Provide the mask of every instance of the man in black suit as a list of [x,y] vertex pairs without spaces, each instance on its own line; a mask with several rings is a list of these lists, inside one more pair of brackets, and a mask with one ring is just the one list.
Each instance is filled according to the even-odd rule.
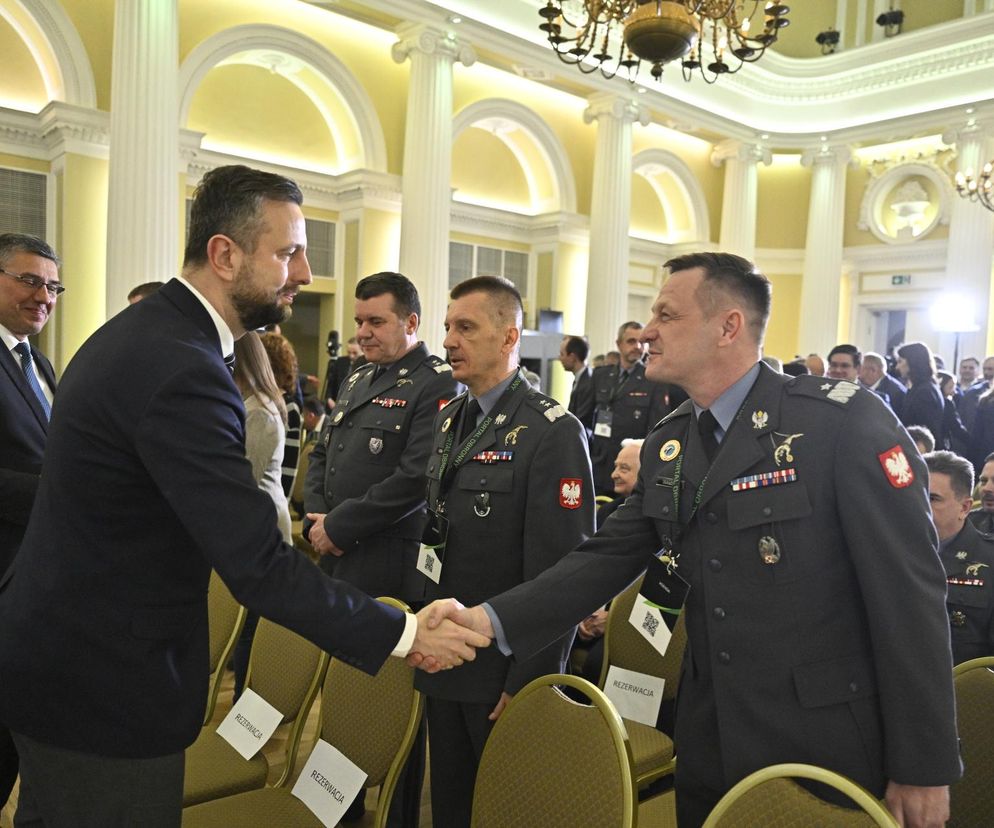
[[859,372],[859,380],[862,385],[882,398],[899,419],[901,415],[907,394],[907,388],[900,382],[887,373],[885,357],[873,352],[868,352],[862,356]]
[[[590,467],[582,425],[559,404],[529,386],[517,363],[523,314],[520,295],[511,283],[497,277],[479,277],[459,283],[452,291],[445,321],[445,343],[455,378],[470,389],[441,410],[434,422],[433,445],[427,461],[428,503],[437,549],[426,580],[430,596],[453,595],[472,603],[537,575],[593,531],[593,498]],[[472,668],[416,677],[416,686],[426,695],[430,746],[432,815],[434,828],[468,828],[476,772],[487,736],[510,697],[538,675],[563,672],[573,632],[570,628],[528,658],[512,662],[492,647],[480,653]]]
[[[111,319],[83,344],[62,377],[34,510],[18,557],[0,586],[0,720],[10,727],[22,761],[18,820],[51,828],[118,825],[179,826],[182,799],[184,750],[200,732],[207,688],[207,583],[213,566],[240,603],[314,641],[333,656],[369,673],[426,635],[416,620],[326,575],[281,539],[270,497],[256,487],[244,449],[244,407],[225,358],[243,332],[285,319],[299,289],[310,281],[300,189],[288,179],[238,166],[209,171],[195,194],[182,276]],[[463,631],[452,627],[443,641],[426,642],[448,667],[474,655]]]
[[646,590],[654,597],[669,587],[671,603],[681,579],[690,585],[683,607],[689,640],[676,704],[677,808],[681,828],[698,827],[729,787],[760,767],[783,762],[806,762],[842,772],[885,800],[904,828],[940,827],[949,817],[948,785],[960,777],[945,582],[928,502],[926,467],[892,412],[855,383],[810,376],[785,378],[758,362],[771,302],[770,283],[750,262],[732,254],[702,253],[674,258],[644,334],[649,350],[647,370],[654,381],[676,382],[691,398],[655,427],[644,443],[639,479],[633,494],[596,535],[539,577],[458,616],[481,631],[500,629],[500,651],[525,659],[649,569]]
[[563,339],[560,348],[559,360],[563,367],[573,375],[573,380],[567,410],[576,417],[584,427],[589,438],[593,431],[594,399],[592,376],[592,370],[587,363],[589,352],[589,346],[585,338],[578,336],[568,336]]
[[[7,570],[19,549],[37,491],[56,379],[50,362],[28,342],[28,337],[39,334],[50,317],[62,288],[58,280],[59,258],[46,242],[31,236],[9,233],[0,235],[0,336],[5,347],[0,352],[0,459],[0,577]],[[0,726],[0,809],[6,803],[18,774],[17,753],[7,728]]]

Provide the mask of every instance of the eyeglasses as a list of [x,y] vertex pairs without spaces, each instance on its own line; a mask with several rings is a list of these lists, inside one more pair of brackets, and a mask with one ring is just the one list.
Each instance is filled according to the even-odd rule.
[[40,277],[32,274],[16,274],[0,268],[0,273],[10,277],[32,290],[32,292],[36,292],[39,288],[44,287],[50,296],[55,297],[61,294],[66,290],[65,286],[58,282],[47,282]]

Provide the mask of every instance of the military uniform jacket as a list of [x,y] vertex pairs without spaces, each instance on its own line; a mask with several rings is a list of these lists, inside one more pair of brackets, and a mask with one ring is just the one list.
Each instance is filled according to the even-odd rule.
[[[649,431],[669,410],[666,401],[666,386],[650,382],[646,377],[642,363],[636,363],[624,383],[619,385],[618,380],[621,369],[617,366],[603,366],[593,371],[593,387],[595,409],[593,414],[594,430],[590,448],[595,484],[598,492],[613,494],[611,473],[623,439],[644,438]],[[598,435],[598,423],[604,424],[610,421],[610,436]]]
[[691,587],[685,608],[689,640],[677,701],[676,744],[682,766],[703,784],[723,790],[759,767],[781,762],[807,762],[839,771],[881,795],[886,778],[912,785],[945,785],[960,776],[944,583],[926,490],[927,470],[904,430],[879,398],[851,383],[806,376],[788,379],[760,365],[760,373],[709,470],[689,401],[663,420],[645,441],[639,478],[634,493],[594,537],[541,578],[491,600],[515,657],[523,657],[620,591],[645,568],[647,557],[664,547],[679,555],[678,568]]
[[335,560],[334,575],[374,595],[389,595],[409,601],[423,598],[423,578],[415,570],[418,546],[426,522],[424,472],[431,445],[433,420],[440,407],[458,392],[449,366],[420,343],[374,380],[375,365],[367,364],[356,370],[342,383],[334,413],[328,416],[322,433],[311,456],[306,479],[305,512],[325,513],[324,528],[332,542],[346,553]]
[[970,521],[966,521],[960,532],[940,553],[947,577],[947,604],[950,620],[953,663],[957,664],[976,658],[994,655],[994,539],[980,533]]
[[[519,372],[520,385],[507,391],[490,413],[493,420],[458,468],[442,477],[441,461],[449,434],[458,436],[465,394],[446,407],[436,417],[432,452],[427,467],[429,508],[447,517],[448,531],[439,586],[424,576],[431,597],[452,596],[467,605],[476,605],[492,595],[534,578],[594,532],[594,499],[586,440],[581,424],[553,400],[529,387]],[[514,664],[494,647],[477,651],[476,660],[456,670],[416,676],[416,686],[430,695],[451,700],[495,704],[504,690],[512,694],[537,676],[563,671],[573,633],[573,624],[545,637],[544,646]],[[453,443],[447,466],[451,466],[468,441]]]

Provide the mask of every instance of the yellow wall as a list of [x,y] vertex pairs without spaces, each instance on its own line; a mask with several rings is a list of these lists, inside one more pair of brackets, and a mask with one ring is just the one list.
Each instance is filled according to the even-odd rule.
[[769,276],[772,286],[772,308],[764,348],[764,354],[777,357],[784,361],[788,361],[794,358],[798,348],[801,287],[802,283],[801,274],[795,275],[777,275]]
[[657,195],[651,184],[642,175],[632,175],[632,197],[630,227],[631,234],[639,237],[662,240],[666,239],[667,229],[666,217]]
[[0,107],[36,112],[43,108],[48,99],[43,79],[29,50],[18,34],[4,18],[0,17],[0,60],[2,64],[0,71]]
[[39,159],[28,158],[4,153],[0,153],[0,167],[4,167],[28,171],[47,173],[51,170],[49,162]]
[[756,246],[760,248],[803,249],[806,243],[807,220],[811,183],[811,170],[802,166],[798,156],[794,159],[775,159],[771,166],[760,165],[758,177]]
[[453,145],[453,157],[452,186],[456,191],[456,198],[518,212],[532,213],[532,198],[527,179],[516,157],[500,138],[483,129],[470,128],[463,131]]

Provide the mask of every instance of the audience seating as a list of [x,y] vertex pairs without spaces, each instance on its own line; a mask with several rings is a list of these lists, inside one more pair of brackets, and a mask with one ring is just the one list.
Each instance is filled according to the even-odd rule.
[[[259,623],[252,645],[246,685],[279,711],[283,717],[282,723],[291,725],[285,752],[286,764],[280,776],[280,783],[289,777],[304,723],[319,688],[328,663],[328,655],[313,644],[285,628],[263,618]],[[216,723],[203,728],[199,737],[187,750],[185,756],[184,805],[190,805],[264,787],[269,773],[269,765],[262,751],[247,761],[216,732]]]
[[205,726],[210,721],[214,713],[222,678],[229,658],[234,648],[243,627],[247,613],[244,607],[238,604],[216,572],[212,570],[208,590],[208,618],[210,673],[207,707],[204,722]]
[[[754,772],[738,783],[722,797],[704,824],[704,828],[768,828],[773,825],[782,828],[858,828],[873,826],[896,828],[898,824],[883,804],[855,782],[830,770],[805,764],[778,764]],[[813,780],[833,788],[852,800],[858,809],[847,808],[824,801],[796,783],[793,778]]]
[[953,676],[956,696],[957,720],[963,762],[965,769],[963,778],[951,786],[951,799],[949,828],[970,828],[994,824],[994,806],[992,802],[994,787],[994,671],[994,657],[985,657],[967,661],[955,666]]
[[[569,826],[573,828],[630,828],[634,826],[636,794],[632,771],[632,758],[624,723],[602,691],[580,677],[548,674],[533,681],[516,694],[495,724],[482,755],[473,800],[472,828],[508,828],[512,826]],[[590,705],[574,702],[559,689],[560,685],[578,689],[589,701]]]
[[[366,788],[380,787],[374,824],[375,828],[384,828],[397,779],[413,744],[423,711],[422,697],[413,687],[414,672],[402,659],[389,657],[376,676],[370,676],[336,659],[331,660],[325,676],[321,698],[320,738],[334,746],[367,773]],[[199,804],[184,809],[183,828],[226,828],[254,825],[287,828],[321,828],[321,824],[308,808],[291,793],[288,772],[273,786]],[[381,598],[385,603],[409,611],[404,603],[388,598]]]

